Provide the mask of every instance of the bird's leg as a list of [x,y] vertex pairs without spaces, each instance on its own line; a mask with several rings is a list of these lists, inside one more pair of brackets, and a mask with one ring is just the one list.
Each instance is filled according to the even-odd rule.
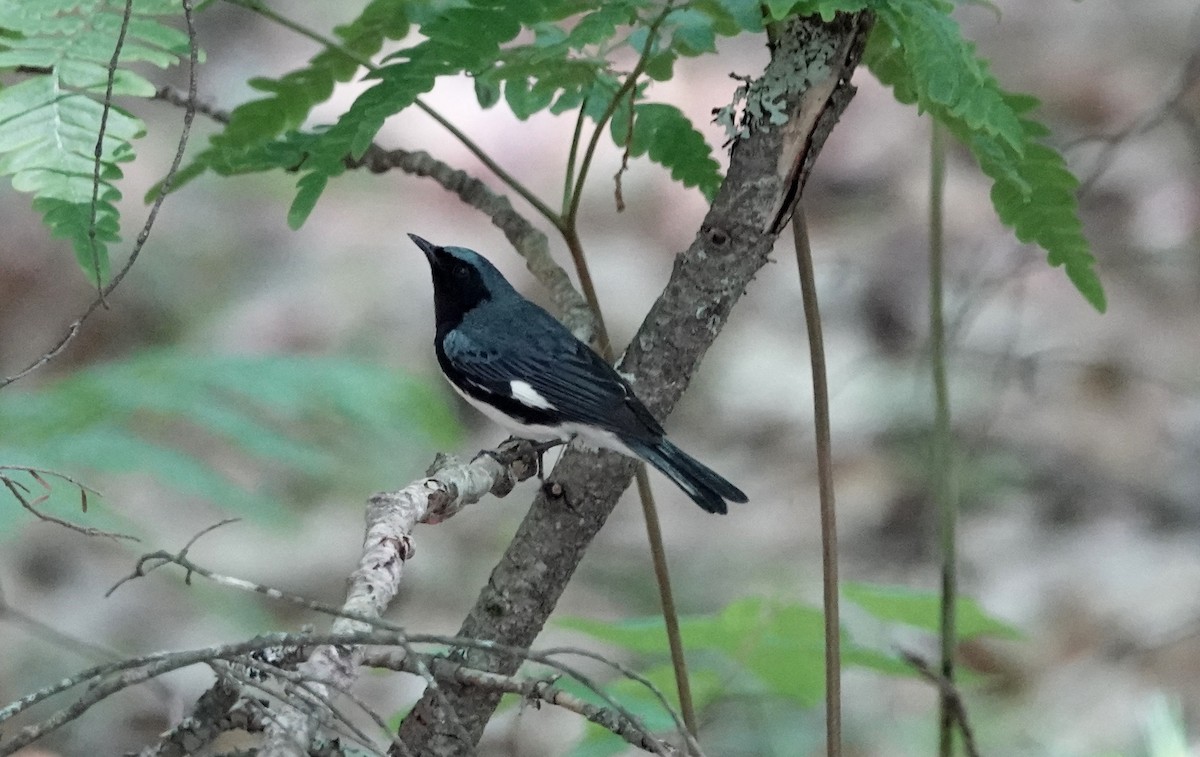
[[543,457],[545,452],[555,447],[566,443],[566,440],[553,440],[540,442],[516,437],[511,437],[502,444],[500,449],[488,449],[482,450],[476,455],[476,459],[481,456],[485,455],[492,458],[502,466],[507,467],[515,461],[514,453],[520,448],[510,446],[510,442],[524,442],[528,444],[530,449],[536,456],[536,470],[540,483],[545,484],[544,471],[544,462]]
[[532,443],[532,447],[537,456],[537,473],[540,483],[545,484],[544,469],[544,453],[555,447],[566,443],[566,440],[560,439]]
[[502,467],[506,469],[510,468],[515,461],[525,456],[527,452],[522,453],[522,444],[532,444],[532,443],[514,436],[510,436],[494,449],[483,449],[476,454],[475,459],[485,456],[490,457]]

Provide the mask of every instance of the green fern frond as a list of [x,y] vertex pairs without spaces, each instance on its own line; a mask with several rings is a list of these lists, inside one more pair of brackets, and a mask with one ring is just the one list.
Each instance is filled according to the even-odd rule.
[[877,7],[880,23],[874,28],[863,58],[878,80],[891,87],[898,101],[917,105],[942,123],[969,148],[984,172],[994,181],[991,198],[1000,220],[1013,230],[1020,241],[1039,245],[1047,252],[1050,265],[1063,266],[1067,276],[1089,303],[1102,313],[1107,305],[1102,285],[1094,269],[1095,262],[1082,231],[1076,195],[1078,183],[1059,153],[1041,141],[1050,131],[1025,115],[1038,104],[1033,97],[1004,92],[948,13],[952,6],[942,0],[892,0]]
[[[30,78],[0,90],[0,175],[10,175],[14,189],[34,195],[34,203],[54,235],[70,240],[80,265],[94,283],[104,282],[108,274],[108,245],[118,240],[119,214],[114,203],[121,196],[114,183],[123,176],[117,164],[133,159],[131,141],[145,133],[141,120],[114,106],[109,111],[101,154],[94,226],[92,222],[93,183],[96,178],[95,153],[103,111],[102,100],[108,85],[108,70],[123,21],[125,3],[118,0],[0,0],[0,70],[11,69],[34,73]],[[157,0],[135,0],[121,51],[120,64],[143,62],[166,68],[188,53],[188,36],[159,22],[155,16],[180,13],[178,3]],[[113,72],[113,95],[151,97],[156,88],[140,75],[123,67]]]
[[383,60],[387,63],[371,76],[379,81],[359,96],[338,121],[315,137],[301,169],[304,173],[298,181],[298,193],[288,213],[289,225],[296,228],[303,224],[330,179],[343,172],[345,157],[359,158],[370,145],[386,119],[413,104],[420,95],[430,91],[439,76],[479,72],[495,64],[501,56],[502,45],[514,39],[524,27],[555,18],[562,10],[561,3],[529,3],[495,4],[479,2],[468,6],[449,8],[422,26],[421,31],[428,38],[416,45],[394,53]]
[[495,66],[475,76],[476,82],[494,86],[498,89],[503,84],[504,98],[515,116],[522,121],[547,108],[561,112],[563,103],[572,103],[575,108],[606,68],[602,61],[572,58],[567,56],[565,44],[552,51],[551,56],[545,51],[524,47],[506,52]]
[[[243,104],[233,110],[223,131],[211,137],[209,146],[178,173],[172,187],[177,189],[209,169],[223,176],[279,168],[293,168],[299,163],[271,162],[263,147],[281,135],[301,128],[315,106],[329,99],[337,84],[351,81],[361,67],[360,60],[378,54],[385,40],[402,40],[412,28],[409,13],[411,3],[406,0],[372,0],[357,18],[332,30],[342,49],[324,49],[312,58],[304,68],[290,72],[277,79],[257,78],[249,80],[250,86],[269,95]],[[271,157],[280,158],[277,150]]]
[[[328,97],[335,83],[352,75],[358,65],[336,50],[323,51],[306,68],[276,80],[256,80],[255,86],[272,94],[235,109],[228,127],[176,180],[175,187],[209,169],[225,175],[281,168],[298,170],[297,192],[287,214],[292,228],[303,225],[331,180],[346,170],[345,159],[361,157],[388,118],[414,104],[440,77],[465,74],[473,79],[476,97],[484,109],[504,100],[519,119],[547,110],[557,115],[582,106],[594,121],[600,117],[619,86],[608,55],[621,46],[643,52],[649,36],[645,18],[662,9],[647,0],[554,0],[506,4],[483,0],[471,0],[465,4],[422,11],[421,42],[388,55],[367,77],[373,82],[332,125],[299,132],[314,104]],[[720,180],[711,147],[677,110],[665,106],[644,111],[634,155],[648,154],[687,186],[699,186],[710,198]],[[671,12],[663,23],[647,73],[653,78],[669,79],[675,58],[710,50],[717,35],[736,34],[742,27],[735,13],[714,0],[705,0]],[[365,15],[338,32],[344,46],[355,50],[357,62],[377,51],[380,39],[408,28],[397,25],[389,32],[369,34],[371,12],[393,6],[401,0],[376,0]],[[523,30],[533,32],[533,42],[516,42]],[[364,44],[353,46],[346,30],[352,30]],[[622,40],[618,29],[630,29]],[[645,96],[640,85],[635,100]]]
[[1026,141],[1020,120],[1005,98],[995,78],[988,69],[987,63],[976,54],[974,45],[964,38],[958,25],[950,14],[953,6],[944,0],[896,0],[879,4],[877,14],[880,22],[898,42],[913,79],[917,105],[922,109],[941,112],[951,119],[961,122],[974,133],[983,133],[1003,141],[1017,153],[1023,151]]

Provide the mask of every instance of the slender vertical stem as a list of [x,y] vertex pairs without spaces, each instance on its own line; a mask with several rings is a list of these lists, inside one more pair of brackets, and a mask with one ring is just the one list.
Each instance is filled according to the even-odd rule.
[[636,474],[636,481],[646,523],[646,527],[653,565],[660,590],[660,597],[681,711],[685,725],[694,738],[698,733],[698,728],[676,609],[664,550],[661,530],[646,465],[640,462]]
[[561,232],[568,247],[581,287],[585,299],[595,315],[596,327],[595,341],[599,352],[608,362],[612,363],[615,357],[594,284],[583,248],[575,226],[574,220],[570,219],[569,224]]
[[797,204],[793,212],[792,225],[795,249],[800,272],[801,289],[810,350],[814,401],[814,414],[821,522],[825,647],[827,756],[838,757],[841,753],[840,624],[839,620],[836,512],[833,483],[831,434],[824,348],[810,244],[802,205]]
[[[628,75],[597,123],[576,168],[584,118],[582,106],[573,135],[564,187],[563,212],[557,219],[551,218],[562,235],[569,249],[585,298],[595,314],[597,347],[603,358],[611,363],[615,356],[577,228],[578,211],[588,171],[592,163],[599,138],[621,99],[633,90],[648,60],[657,29],[673,5],[669,2],[652,24],[646,45],[633,71]],[[636,477],[660,599],[680,704],[686,726],[693,736],[697,736],[697,725],[682,642],[656,506],[645,465],[639,464]]]
[[598,120],[585,148],[583,159],[580,163],[575,185],[566,210],[563,215],[568,224],[573,225],[578,213],[582,195],[582,190],[599,141],[605,127],[623,98],[636,90],[637,81],[648,64],[659,28],[673,9],[673,0],[669,0],[650,25],[644,48],[634,68],[626,77],[622,84],[618,89],[604,112]]
[[935,504],[938,513],[941,560],[940,647],[940,674],[949,686],[942,688],[939,698],[939,757],[951,757],[953,750],[954,709],[951,692],[954,680],[954,652],[956,644],[956,598],[957,592],[956,549],[957,505],[954,487],[951,454],[950,406],[945,357],[945,328],[943,314],[943,206],[945,175],[944,128],[934,120],[931,134],[929,234],[930,335],[933,394],[935,412],[930,465]]
[[586,98],[578,112],[570,146],[567,165],[564,180],[562,206],[562,216],[566,216],[570,208],[575,177],[575,173],[579,147],[582,139],[582,131],[586,115]]

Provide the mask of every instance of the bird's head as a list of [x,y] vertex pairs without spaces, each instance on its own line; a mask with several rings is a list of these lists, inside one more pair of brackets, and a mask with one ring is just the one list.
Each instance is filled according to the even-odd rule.
[[450,246],[444,247],[436,245],[414,234],[408,234],[414,243],[423,251],[430,265],[434,289],[435,310],[438,330],[451,329],[461,321],[465,314],[486,301],[505,296],[513,290],[500,272],[484,257],[467,248]]

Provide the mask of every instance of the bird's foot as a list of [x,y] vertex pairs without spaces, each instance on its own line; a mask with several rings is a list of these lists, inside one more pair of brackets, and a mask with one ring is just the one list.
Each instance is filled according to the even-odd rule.
[[566,441],[560,439],[540,442],[531,442],[532,450],[536,454],[537,464],[537,474],[539,481],[545,484],[544,467],[544,453],[556,447],[565,444]]
[[476,455],[475,459],[485,455],[490,457],[502,466],[509,467],[518,459],[533,454],[536,474],[540,482],[545,483],[544,453],[557,446],[564,444],[565,440],[554,440],[541,442],[515,437],[510,437],[494,449],[483,449]]

